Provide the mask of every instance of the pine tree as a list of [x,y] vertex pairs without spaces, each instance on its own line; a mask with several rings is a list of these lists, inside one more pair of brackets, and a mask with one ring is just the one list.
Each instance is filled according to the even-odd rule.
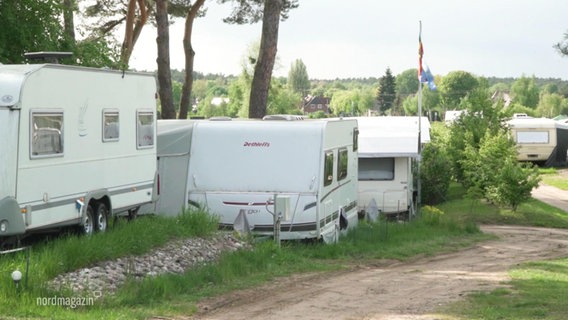
[[393,108],[396,97],[396,83],[395,78],[392,74],[389,66],[386,71],[384,76],[380,78],[379,83],[379,87],[377,91],[377,101],[379,109],[382,113],[386,113],[389,110]]

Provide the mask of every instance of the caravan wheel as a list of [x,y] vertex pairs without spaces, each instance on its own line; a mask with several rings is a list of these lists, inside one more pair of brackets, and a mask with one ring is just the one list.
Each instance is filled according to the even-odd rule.
[[108,213],[109,211],[104,203],[103,204],[102,202],[97,205],[97,209],[95,214],[96,230],[98,232],[105,232],[107,228],[108,224]]
[[94,230],[94,210],[91,204],[90,203],[87,207],[86,214],[82,225],[81,230],[83,234],[89,235],[93,234]]

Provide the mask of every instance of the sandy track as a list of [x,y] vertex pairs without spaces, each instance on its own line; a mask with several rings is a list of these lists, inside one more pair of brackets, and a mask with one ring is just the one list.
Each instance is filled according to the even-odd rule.
[[481,243],[471,248],[453,253],[424,258],[408,263],[385,263],[381,265],[366,265],[351,270],[334,273],[299,275],[280,279],[273,283],[257,288],[239,291],[202,301],[199,305],[199,311],[191,319],[247,320],[252,319],[338,319],[361,320],[390,319],[436,319],[433,313],[436,307],[460,299],[467,293],[482,290],[487,291],[503,285],[508,280],[507,271],[513,266],[523,262],[549,259],[568,256],[568,230],[506,226],[483,226],[482,231],[497,235],[499,239]]

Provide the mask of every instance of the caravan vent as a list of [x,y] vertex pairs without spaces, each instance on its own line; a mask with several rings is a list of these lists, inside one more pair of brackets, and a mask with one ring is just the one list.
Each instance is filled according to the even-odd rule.
[[263,117],[263,120],[283,120],[287,121],[304,120],[305,118],[304,116],[298,115],[267,115]]
[[230,121],[233,119],[229,117],[224,117],[220,116],[218,117],[212,117],[208,119],[211,121]]

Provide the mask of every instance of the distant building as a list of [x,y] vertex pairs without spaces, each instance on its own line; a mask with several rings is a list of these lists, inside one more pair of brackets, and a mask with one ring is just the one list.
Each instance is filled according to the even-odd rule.
[[495,102],[499,99],[502,99],[503,103],[505,108],[509,106],[512,102],[512,99],[509,93],[510,92],[505,92],[497,91],[492,95],[491,99],[494,103]]
[[323,111],[326,115],[330,113],[329,108],[330,101],[331,99],[326,97],[320,96],[311,96],[309,95],[304,98],[304,103],[303,110],[304,114],[314,113],[319,111]]

